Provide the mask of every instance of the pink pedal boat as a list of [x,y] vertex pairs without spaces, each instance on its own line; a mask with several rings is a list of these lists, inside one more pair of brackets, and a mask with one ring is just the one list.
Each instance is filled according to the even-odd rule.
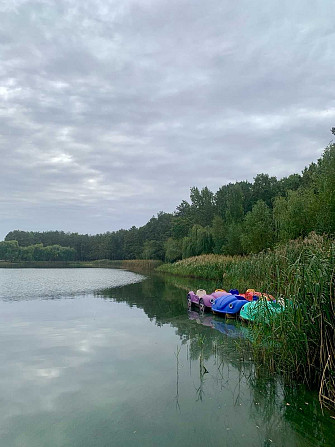
[[215,290],[212,294],[207,294],[204,289],[198,289],[195,294],[192,290],[188,293],[187,298],[188,308],[191,309],[192,305],[196,305],[203,312],[212,308],[212,306],[216,299],[224,295],[227,295],[227,291],[220,289]]

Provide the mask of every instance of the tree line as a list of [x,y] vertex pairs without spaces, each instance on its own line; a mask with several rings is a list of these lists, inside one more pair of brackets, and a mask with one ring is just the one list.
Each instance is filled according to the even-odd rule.
[[76,259],[77,254],[75,248],[65,247],[58,245],[53,245],[45,246],[41,243],[33,244],[35,245],[20,246],[17,240],[7,240],[0,242],[0,260],[12,262],[29,261],[72,261]]
[[[321,234],[335,235],[335,144],[331,143],[325,150],[321,158],[304,169],[301,174],[293,174],[279,180],[266,174],[258,174],[253,182],[241,181],[224,185],[214,193],[207,186],[201,189],[194,187],[190,188],[190,201],[183,200],[173,213],[160,212],[149,220],[144,226],[93,235],[73,233],[66,233],[62,231],[30,232],[15,230],[7,234],[4,242],[0,243],[0,259],[4,259],[3,251],[6,243],[16,241],[14,252],[19,252],[22,260],[32,256],[35,260],[44,256],[50,260],[62,257],[85,261],[99,259],[156,259],[171,262],[192,256],[211,253],[231,255],[256,253],[280,243],[306,236],[312,231]],[[67,252],[60,250],[67,247]]]

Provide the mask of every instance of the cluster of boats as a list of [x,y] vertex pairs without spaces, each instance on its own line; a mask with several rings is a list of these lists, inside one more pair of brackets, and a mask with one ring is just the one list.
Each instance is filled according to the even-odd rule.
[[274,296],[257,292],[253,289],[249,289],[241,295],[237,289],[232,289],[228,292],[222,289],[218,289],[208,295],[205,290],[200,289],[195,292],[190,291],[187,296],[188,309],[191,309],[193,305],[198,306],[201,312],[205,312],[206,310],[210,310],[215,314],[222,315],[228,318],[234,318],[239,317],[243,320],[248,321],[262,320],[267,322],[271,316],[280,313],[284,310],[284,300],[275,300]]

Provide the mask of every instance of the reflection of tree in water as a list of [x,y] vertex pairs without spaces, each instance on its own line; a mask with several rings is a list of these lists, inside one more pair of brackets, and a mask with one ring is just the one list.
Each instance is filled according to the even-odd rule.
[[235,340],[223,335],[219,332],[208,327],[197,324],[193,320],[193,325],[189,325],[183,324],[179,325],[177,332],[183,335],[183,343],[187,343],[189,362],[198,362],[199,374],[199,382],[195,386],[196,396],[196,400],[203,400],[205,396],[205,382],[209,378],[215,382],[219,389],[223,389],[231,386],[230,379],[230,372],[233,372],[234,380],[237,378],[237,384],[233,391],[235,395],[234,399],[238,402],[239,396],[239,386],[243,381],[244,387],[246,382],[254,372],[254,366],[251,360],[250,346],[246,340]]
[[187,309],[187,304],[186,297],[188,290],[202,286],[211,291],[215,283],[197,279],[172,277],[168,275],[161,275],[155,274],[139,283],[131,284],[120,287],[102,290],[96,293],[96,295],[112,299],[116,302],[125,302],[131,307],[135,306],[143,309],[150,320],[155,320],[156,324],[160,325],[173,322],[175,318],[184,317]]
[[[306,440],[310,441],[312,445],[335,447],[335,421],[331,419],[329,413],[327,417],[323,416],[315,393],[308,391],[302,386],[285,385],[280,377],[273,377],[266,366],[261,367],[254,364],[248,340],[243,339],[235,340],[200,325],[201,319],[200,316],[192,328],[183,326],[178,328],[183,334],[187,333],[189,338],[189,350],[190,360],[199,361],[199,381],[196,387],[196,400],[203,400],[206,395],[206,381],[209,376],[214,377],[219,387],[225,389],[232,387],[230,371],[238,372],[238,379],[232,395],[236,406],[243,402],[240,398],[240,390],[249,390],[250,396],[247,400],[250,407],[250,413],[255,422],[255,426],[259,428],[260,436],[260,445],[306,446]],[[211,362],[209,367],[206,363],[214,356],[215,362]]]
[[[283,417],[283,393],[282,386],[278,378],[270,377],[265,368],[261,369],[257,368],[254,375],[249,380],[249,384],[251,393],[250,406],[250,413],[255,422],[256,426],[260,428],[265,435],[266,440],[264,445],[268,445],[270,439],[275,441],[276,445],[287,445],[287,440],[288,432],[285,428],[285,421]],[[292,439],[292,445],[297,445],[294,443]]]
[[[276,445],[288,445],[283,424],[284,420],[300,438],[291,442],[295,446],[305,446],[305,439],[323,446],[334,446],[334,429],[335,421],[328,417],[323,417],[317,399],[302,387],[285,387],[277,377],[269,377],[265,369],[255,368],[247,339],[229,337],[230,330],[224,331],[225,319],[219,319],[217,324],[211,324],[209,320],[214,317],[210,314],[198,318],[196,314],[193,321],[187,317],[186,292],[191,289],[206,288],[211,291],[216,286],[207,286],[204,281],[195,283],[190,279],[154,275],[143,282],[101,291],[96,295],[143,309],[149,319],[159,326],[166,324],[173,326],[181,340],[181,345],[188,349],[189,363],[198,362],[198,380],[195,386],[196,399],[201,400],[205,399],[206,382],[209,378],[214,379],[220,389],[232,386],[230,376],[232,370],[238,382],[234,387],[232,397],[238,406],[240,401],[240,386],[250,390],[249,406],[251,416],[264,435],[259,445],[271,445],[271,434],[276,433]],[[179,365],[177,365],[177,391],[176,402],[179,407],[179,394],[178,371]],[[216,326],[222,328],[221,332],[212,328]],[[234,324],[239,329],[238,323],[226,322],[230,325]]]
[[328,410],[321,411],[319,403],[315,398],[313,394],[303,385],[296,385],[294,386],[283,386],[284,402],[291,404],[289,405],[284,405],[283,414],[285,419],[295,431],[302,435],[305,438],[318,441],[318,445],[322,446],[333,447],[335,444],[335,420],[330,417],[331,415]]
[[[298,445],[305,446],[306,440],[310,441],[312,445],[333,447],[335,444],[335,422],[328,416],[323,415],[318,401],[315,397],[315,393],[307,390],[303,385],[292,384],[285,384],[281,378],[270,376],[266,368],[260,369],[258,368],[255,372],[254,376],[250,377],[249,384],[252,395],[252,400],[250,412],[256,423],[266,431],[267,437],[271,438],[272,433],[276,433],[279,438],[275,439],[277,443],[282,442],[283,446],[287,444],[287,437],[285,426],[291,429],[300,436],[293,445]],[[281,431],[277,432],[280,425]]]
[[150,320],[155,319],[156,324],[159,325],[170,322],[171,319],[179,315],[183,315],[187,307],[186,302],[186,293],[181,289],[171,287],[157,275],[153,275],[150,279],[146,279],[139,283],[131,284],[120,287],[102,290],[97,293],[97,295],[112,299],[116,302],[125,302],[131,307],[135,306],[144,310]]

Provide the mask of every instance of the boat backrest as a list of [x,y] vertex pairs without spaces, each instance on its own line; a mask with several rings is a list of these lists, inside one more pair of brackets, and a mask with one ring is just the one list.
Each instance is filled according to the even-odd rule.
[[238,295],[239,293],[238,289],[231,289],[230,288],[229,293],[233,295]]
[[202,289],[198,289],[196,293],[196,295],[200,298],[207,294],[206,291],[207,290]]

